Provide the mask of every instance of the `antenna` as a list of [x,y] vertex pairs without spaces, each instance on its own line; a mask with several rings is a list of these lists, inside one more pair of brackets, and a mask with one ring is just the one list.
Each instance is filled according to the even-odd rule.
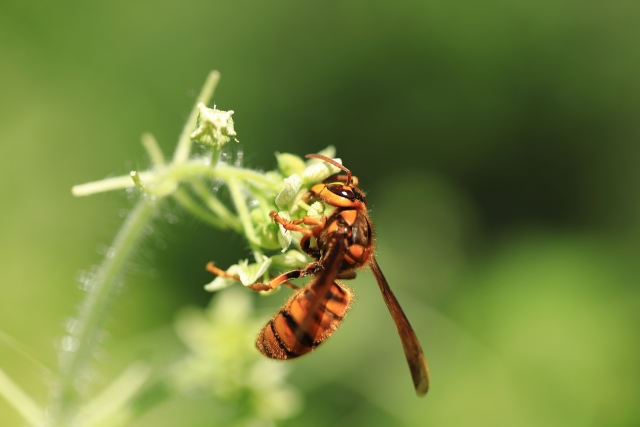
[[322,160],[335,166],[347,173],[347,179],[346,184],[348,187],[351,183],[351,171],[345,167],[341,164],[330,158],[320,154],[309,154],[304,157],[309,158],[316,158]]

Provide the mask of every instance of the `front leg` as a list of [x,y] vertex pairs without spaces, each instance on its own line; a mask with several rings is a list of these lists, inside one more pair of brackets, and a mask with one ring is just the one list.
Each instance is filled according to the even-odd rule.
[[[317,229],[323,230],[326,222],[326,218],[319,219],[313,218],[306,216],[301,219],[291,221],[281,217],[275,211],[271,211],[270,215],[274,221],[278,224],[282,225],[286,230],[292,231],[299,232],[306,236],[314,236],[319,233],[315,230]],[[299,225],[302,224],[310,226],[314,226],[312,229],[306,228]]]
[[[326,216],[319,219],[313,218],[306,216],[301,219],[291,221],[279,216],[276,212],[272,211],[270,215],[276,223],[282,225],[286,230],[304,233],[299,243],[302,250],[313,259],[320,259],[320,250],[316,247],[310,247],[311,238],[314,237],[318,239],[326,224]],[[310,229],[298,225],[302,223],[309,226],[314,226]]]

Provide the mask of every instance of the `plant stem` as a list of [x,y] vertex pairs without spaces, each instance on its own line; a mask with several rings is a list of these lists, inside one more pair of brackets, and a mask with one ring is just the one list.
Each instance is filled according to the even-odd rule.
[[156,140],[152,134],[148,133],[144,133],[141,137],[141,141],[149,156],[152,163],[154,167],[158,168],[163,167],[165,163],[165,159],[163,154]]
[[[72,194],[77,197],[91,195],[97,193],[126,188],[135,186],[130,175],[125,175],[123,176],[115,177],[73,186],[72,189]],[[150,178],[154,176],[154,172],[151,171],[139,172],[140,178],[143,182],[147,182]]]
[[97,396],[88,404],[84,407],[82,412],[88,416],[85,422],[85,426],[104,426],[111,416],[115,414],[126,412],[129,404],[133,397],[141,391],[149,378],[152,370],[150,366],[142,362],[135,362],[129,366],[115,379]]
[[209,224],[216,228],[225,229],[231,228],[236,231],[240,232],[242,231],[242,227],[235,223],[225,222],[202,207],[186,192],[182,189],[179,188],[172,193],[172,197],[181,205],[196,217],[205,223]]
[[[150,187],[148,192],[153,193],[154,189],[153,184],[161,184],[165,181],[177,182],[191,178],[206,177],[218,178],[227,181],[231,176],[244,180],[247,184],[271,191],[276,194],[282,189],[282,183],[274,182],[262,173],[238,167],[221,165],[214,167],[205,164],[198,160],[193,160],[179,164],[171,164],[161,171],[148,171],[138,172],[140,180]],[[72,186],[72,192],[74,196],[85,196],[102,192],[133,187],[136,186],[130,175],[108,178],[103,180]]]
[[60,372],[59,388],[56,392],[57,401],[54,405],[54,425],[66,426],[71,424],[71,418],[77,398],[76,383],[83,376],[83,370],[92,358],[91,353],[97,342],[97,336],[105,319],[116,289],[117,279],[130,255],[142,236],[145,227],[156,209],[156,205],[152,203],[146,198],[142,198],[130,213],[118,233],[109,252],[112,256],[106,258],[100,266],[90,290],[81,307],[78,320],[78,329],[74,334],[73,338],[77,340],[77,351],[67,352],[68,359],[61,365]]
[[36,427],[42,425],[44,418],[44,413],[26,393],[16,384],[0,369],[0,395],[5,397],[5,398],[23,417],[30,425]]
[[235,176],[228,179],[227,184],[235,207],[244,229],[245,236],[246,236],[252,250],[255,261],[259,263],[263,261],[263,254],[259,247],[259,242],[254,229],[242,190],[241,184]]
[[196,180],[192,180],[192,186],[194,190],[210,210],[227,223],[231,225],[234,230],[240,233],[242,232],[242,225],[236,216],[207,188],[203,182]]
[[54,371],[45,363],[39,359],[34,355],[34,351],[30,350],[23,344],[11,336],[4,332],[0,330],[0,341],[29,361],[35,366],[48,375],[54,375]]
[[[200,103],[207,104],[212,96],[220,76],[218,72],[213,71],[209,75],[182,131],[173,158],[173,163],[163,171],[158,171],[164,163],[164,156],[152,136],[143,134],[143,144],[147,150],[155,167],[153,171],[138,173],[77,186],[72,189],[74,196],[85,195],[114,189],[132,187],[132,177],[136,184],[143,189],[145,194],[130,213],[116,236],[112,245],[90,284],[88,292],[81,306],[75,326],[68,336],[64,338],[63,350],[59,353],[60,361],[59,376],[54,383],[52,389],[52,404],[49,409],[50,416],[48,420],[50,425],[65,427],[73,424],[81,403],[78,394],[78,387],[85,379],[85,371],[92,358],[92,352],[98,343],[101,330],[118,287],[118,278],[131,254],[143,236],[145,228],[157,209],[157,205],[162,198],[177,189],[178,182],[163,178],[172,177],[173,166],[187,166],[192,144],[190,136],[197,122]],[[153,189],[159,190],[158,203],[152,201]]]

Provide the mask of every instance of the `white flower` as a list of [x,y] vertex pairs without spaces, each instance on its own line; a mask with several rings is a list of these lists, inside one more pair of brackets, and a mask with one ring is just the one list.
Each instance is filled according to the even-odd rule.
[[284,176],[289,176],[293,174],[301,174],[304,170],[306,166],[305,161],[300,157],[296,155],[288,153],[280,153],[276,152],[275,154],[277,159],[279,169]]
[[[237,264],[233,265],[226,270],[227,273],[231,275],[236,275],[244,286],[248,286],[257,282],[266,272],[269,268],[272,261],[270,257],[263,256],[262,262],[249,264],[247,259],[241,261]],[[236,279],[218,276],[211,282],[203,287],[204,289],[211,292],[217,291],[225,288],[238,281]]]
[[279,209],[283,209],[287,208],[288,204],[293,200],[300,189],[302,185],[303,180],[298,174],[294,174],[289,177],[284,179],[284,187],[281,191],[276,197],[275,202]]
[[231,117],[234,113],[234,110],[224,111],[213,108],[207,108],[202,102],[198,106],[199,112],[198,123],[198,127],[190,134],[190,138],[204,145],[214,146],[218,149],[227,143],[233,138],[237,142],[235,129],[234,128],[234,123]]
[[[304,171],[302,175],[303,182],[306,184],[314,184],[320,182],[329,177],[341,171],[338,167],[323,161],[322,162],[310,164]],[[336,157],[335,161],[342,164],[342,160]]]
[[307,212],[307,216],[312,218],[315,219],[320,219],[324,217],[325,208],[324,204],[317,201],[312,204],[311,204],[310,208]]

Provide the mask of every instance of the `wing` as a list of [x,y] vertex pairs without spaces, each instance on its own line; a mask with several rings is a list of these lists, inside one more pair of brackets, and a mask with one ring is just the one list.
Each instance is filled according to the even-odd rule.
[[299,357],[312,351],[329,337],[337,329],[350,306],[353,296],[349,288],[334,281],[342,264],[345,250],[345,242],[344,233],[337,231],[328,246],[325,256],[319,261],[322,267],[312,282],[294,294],[262,330],[257,338],[256,344],[259,350],[267,357],[284,360]]
[[375,276],[380,288],[384,300],[396,325],[410,370],[416,392],[418,396],[423,396],[428,392],[430,381],[430,376],[426,360],[419,342],[407,318],[390,288],[386,279],[380,269],[374,256],[370,256],[370,266]]
[[327,309],[327,303],[332,299],[332,288],[337,285],[335,282],[336,277],[343,262],[343,258],[345,251],[345,233],[336,231],[326,254],[321,260],[322,269],[313,282],[309,284],[307,288],[314,295],[308,299],[307,313],[296,334],[296,338],[301,342],[307,341],[311,338],[316,346],[326,339],[336,328],[329,328],[329,334],[323,337],[323,331],[326,327],[325,317],[331,313]]

